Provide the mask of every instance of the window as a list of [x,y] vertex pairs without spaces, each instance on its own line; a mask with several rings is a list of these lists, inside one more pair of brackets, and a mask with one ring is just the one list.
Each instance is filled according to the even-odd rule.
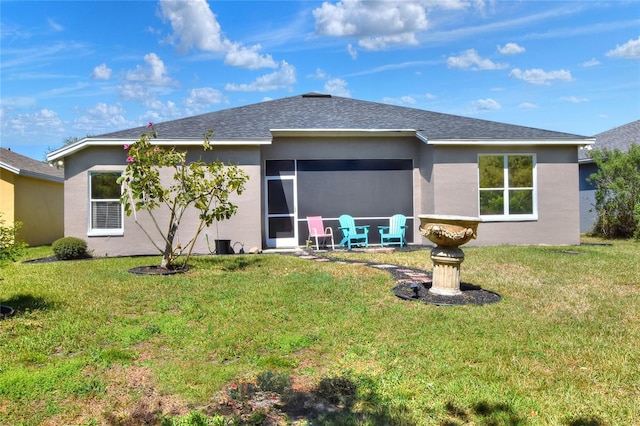
[[537,218],[537,212],[535,162],[535,156],[530,154],[516,154],[514,155],[480,155],[478,160],[479,172],[479,203],[480,215],[486,220],[496,219],[494,220],[515,219],[528,220]]
[[117,183],[117,179],[121,176],[121,172],[93,172],[89,174],[90,186],[90,206],[89,229],[89,235],[123,235],[123,207],[120,202],[121,186]]

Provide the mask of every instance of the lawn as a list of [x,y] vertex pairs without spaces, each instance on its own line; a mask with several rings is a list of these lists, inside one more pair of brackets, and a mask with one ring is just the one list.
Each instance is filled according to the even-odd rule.
[[[273,254],[193,257],[188,273],[169,276],[145,276],[128,273],[129,268],[160,263],[157,257],[114,258],[45,263],[9,263],[0,269],[0,303],[18,308],[15,316],[0,322],[0,425],[167,425],[288,424],[311,425],[640,425],[640,246],[639,242],[587,240],[582,246],[468,247],[462,269],[462,280],[502,294],[503,300],[495,305],[446,307],[399,299],[390,290],[395,284],[390,273],[366,266],[305,260],[294,256]],[[429,250],[424,249],[391,253],[333,253],[341,258],[430,269]],[[49,247],[29,249],[27,259],[51,255]]]

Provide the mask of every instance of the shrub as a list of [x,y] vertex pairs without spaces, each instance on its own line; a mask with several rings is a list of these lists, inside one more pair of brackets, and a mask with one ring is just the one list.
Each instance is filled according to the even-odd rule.
[[12,225],[6,226],[1,213],[0,214],[0,261],[5,260],[16,260],[28,245],[26,243],[18,241],[17,237],[17,233],[22,224],[21,222],[16,222]]
[[595,195],[596,201],[595,207],[598,213],[598,219],[593,234],[607,238],[625,238],[634,237],[640,240],[640,145],[632,144],[628,152],[623,152],[617,149],[592,151],[591,155],[599,170],[588,178],[596,187]]
[[87,250],[87,243],[82,239],[74,237],[64,237],[57,240],[52,244],[52,248],[55,255],[59,260],[65,260],[80,259],[89,257]]

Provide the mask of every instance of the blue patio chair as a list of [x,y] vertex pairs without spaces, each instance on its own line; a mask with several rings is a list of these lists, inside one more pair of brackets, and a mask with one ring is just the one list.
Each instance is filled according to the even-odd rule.
[[407,227],[406,224],[406,217],[401,214],[396,214],[391,217],[389,221],[389,226],[380,226],[378,227],[380,235],[381,246],[384,247],[386,242],[387,245],[392,245],[397,244],[401,247],[406,245],[405,232]]
[[368,248],[368,239],[369,225],[361,226],[356,226],[353,217],[349,215],[341,215],[339,218],[340,225],[339,230],[342,232],[343,238],[339,245],[339,246],[343,246],[346,244],[349,250],[350,250],[353,245],[363,245]]

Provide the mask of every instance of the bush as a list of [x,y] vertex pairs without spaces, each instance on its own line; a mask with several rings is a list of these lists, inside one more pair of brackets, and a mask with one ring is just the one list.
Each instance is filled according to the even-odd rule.
[[588,178],[596,187],[596,207],[598,218],[593,234],[607,238],[627,238],[634,237],[640,240],[640,145],[632,144],[628,152],[623,152],[617,149],[611,150],[592,151],[591,155],[599,170]]
[[81,259],[89,257],[87,250],[87,243],[82,239],[74,237],[64,237],[57,240],[52,244],[52,248],[55,255],[59,260],[66,260]]
[[6,226],[1,213],[0,214],[0,261],[7,260],[16,260],[22,253],[27,246],[26,243],[18,241],[17,236],[17,232],[23,223],[19,222],[14,222],[14,224],[10,226]]

